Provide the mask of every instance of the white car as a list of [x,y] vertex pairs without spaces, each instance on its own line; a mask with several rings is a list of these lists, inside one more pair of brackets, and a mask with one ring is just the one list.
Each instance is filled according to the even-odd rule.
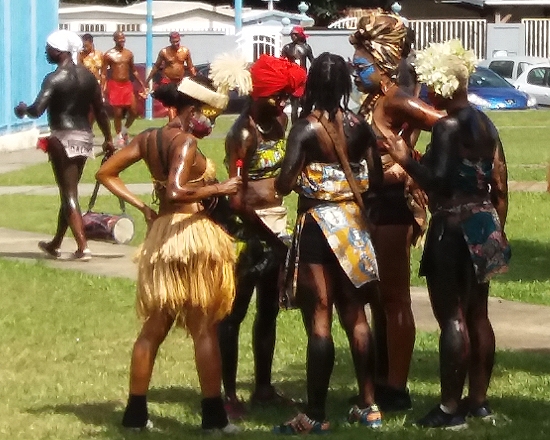
[[479,66],[488,68],[498,74],[512,84],[530,65],[550,63],[550,59],[537,57],[525,56],[509,56],[499,57],[501,56],[490,59],[482,60],[478,63]]
[[514,85],[517,89],[526,93],[537,99],[538,105],[546,106],[550,106],[550,62],[543,64],[531,65],[520,75],[514,83]]

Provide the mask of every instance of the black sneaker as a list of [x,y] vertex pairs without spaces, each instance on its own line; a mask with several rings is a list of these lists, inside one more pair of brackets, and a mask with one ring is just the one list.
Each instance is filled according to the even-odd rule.
[[482,420],[489,420],[493,418],[494,418],[494,414],[487,401],[486,400],[483,404],[478,407],[474,409],[470,408],[468,415],[472,417],[484,419]]
[[466,418],[458,412],[454,414],[448,414],[444,412],[438,404],[424,417],[418,420],[415,425],[422,428],[442,428],[450,430],[459,430],[467,428]]
[[494,420],[495,416],[487,401],[476,407],[470,406],[468,398],[462,400],[458,410],[466,417],[471,417],[479,419],[485,421],[490,421]]
[[382,412],[394,412],[407,411],[412,409],[412,402],[408,389],[398,389],[387,386],[376,386],[375,391],[375,400]]

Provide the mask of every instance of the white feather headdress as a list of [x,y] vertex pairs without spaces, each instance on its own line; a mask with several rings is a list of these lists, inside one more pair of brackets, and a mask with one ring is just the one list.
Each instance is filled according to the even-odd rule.
[[248,69],[248,64],[245,58],[240,54],[223,53],[215,58],[211,64],[209,77],[217,88],[219,93],[227,93],[231,90],[237,90],[238,94],[242,96],[247,95],[252,91],[252,81],[250,73]]
[[240,95],[248,95],[252,89],[252,82],[250,73],[247,69],[247,61],[240,55],[224,53],[216,57],[211,64],[209,76],[217,90],[212,90],[196,82],[191,78],[187,77],[182,80],[178,87],[179,91],[195,98],[219,110],[223,110],[227,107],[229,100],[229,90],[237,90]]

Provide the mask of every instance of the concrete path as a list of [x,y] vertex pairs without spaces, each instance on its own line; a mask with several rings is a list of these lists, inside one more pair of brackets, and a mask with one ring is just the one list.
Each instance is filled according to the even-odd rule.
[[[46,235],[0,228],[0,258],[13,258],[30,262],[38,260],[44,261],[48,266],[62,269],[75,270],[97,275],[129,278],[134,280],[136,276],[136,266],[131,262],[135,247],[99,242],[89,242],[94,257],[88,262],[72,261],[68,258],[74,250],[74,241],[69,237],[62,247],[62,257],[57,260],[48,259],[37,247],[38,241],[52,239]],[[540,306],[502,300],[498,298],[490,298],[490,313],[496,336],[498,349],[550,350],[550,326],[548,322],[550,315],[550,307]],[[418,330],[437,331],[438,327],[432,313],[427,292],[425,288],[412,288],[412,294],[414,311]],[[31,149],[23,151],[0,154],[0,172],[5,172],[24,167],[47,160],[47,156],[40,151]],[[57,195],[56,186],[38,187],[0,187],[0,194],[14,193],[44,195],[48,194]],[[510,182],[510,189],[521,191],[546,191],[546,184],[542,182]],[[132,191],[143,194],[151,192],[151,184],[131,185]],[[81,195],[89,194],[94,186],[90,184],[83,184],[80,188]]]

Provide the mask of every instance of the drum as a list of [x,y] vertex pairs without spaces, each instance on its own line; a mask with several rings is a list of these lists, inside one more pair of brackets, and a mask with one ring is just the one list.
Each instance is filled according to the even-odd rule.
[[121,244],[125,244],[131,241],[134,235],[134,224],[132,219],[128,216],[123,214],[119,215],[88,211],[83,216],[84,228],[87,239],[91,240],[95,240]]

